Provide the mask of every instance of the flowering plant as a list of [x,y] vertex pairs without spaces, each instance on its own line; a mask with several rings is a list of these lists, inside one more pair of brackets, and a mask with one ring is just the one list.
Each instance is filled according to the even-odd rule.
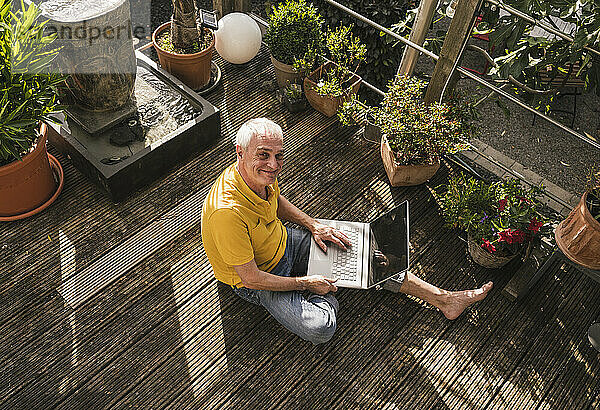
[[442,155],[451,154],[467,148],[467,141],[473,135],[474,129],[472,121],[476,115],[472,107],[458,98],[449,99],[446,103],[423,104],[423,96],[428,84],[416,78],[399,74],[389,82],[387,91],[380,105],[376,107],[370,107],[355,98],[345,103],[338,114],[340,121],[345,125],[352,125],[369,116],[385,135],[398,165],[418,165],[435,163]]
[[484,249],[497,256],[507,256],[514,255],[530,243],[544,235],[550,234],[552,230],[549,220],[538,212],[538,204],[535,200],[541,196],[542,188],[533,186],[529,188],[522,187],[518,180],[514,179],[490,183],[472,178],[468,179],[463,174],[450,178],[445,195],[440,198],[441,206],[446,222],[448,226],[461,228]]

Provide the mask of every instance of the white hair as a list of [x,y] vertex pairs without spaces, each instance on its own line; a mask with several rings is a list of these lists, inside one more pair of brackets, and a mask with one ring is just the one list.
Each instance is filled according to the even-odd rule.
[[236,139],[235,143],[245,150],[248,146],[252,138],[256,136],[278,136],[283,138],[283,132],[281,127],[270,119],[264,118],[255,118],[245,122],[239,129],[236,135]]

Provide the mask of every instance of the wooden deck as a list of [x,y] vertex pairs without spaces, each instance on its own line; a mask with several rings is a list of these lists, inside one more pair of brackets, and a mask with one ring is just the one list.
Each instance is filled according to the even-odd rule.
[[[151,186],[115,206],[61,156],[66,175],[65,189],[56,203],[39,216],[0,226],[0,409],[199,408],[474,408],[530,408],[583,409],[600,407],[600,355],[587,343],[587,326],[600,318],[600,285],[560,261],[555,264],[523,303],[508,302],[500,291],[510,278],[510,269],[486,270],[473,265],[458,234],[445,228],[429,189],[443,183],[452,170],[447,163],[426,187],[389,188],[376,145],[363,141],[358,129],[345,128],[311,110],[290,116],[260,84],[274,75],[265,50],[249,65],[238,67],[219,61],[224,76],[222,85],[206,98],[222,110],[222,135],[218,142]],[[494,280],[497,285],[488,298],[451,323],[436,310],[409,298],[384,291],[339,290],[338,331],[330,343],[316,347],[283,330],[263,309],[240,300],[226,287],[216,283],[202,247],[199,220],[201,201],[214,179],[235,158],[232,137],[246,119],[265,115],[282,125],[286,134],[286,162],[280,181],[283,194],[314,217],[340,218],[367,221],[408,198],[411,205],[412,272],[449,289],[463,289]]]

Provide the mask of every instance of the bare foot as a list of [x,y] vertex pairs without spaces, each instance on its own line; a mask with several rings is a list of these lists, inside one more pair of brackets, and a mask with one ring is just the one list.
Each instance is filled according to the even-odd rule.
[[493,286],[493,282],[488,282],[480,288],[476,289],[460,291],[452,291],[447,294],[447,298],[443,305],[440,309],[447,318],[451,320],[458,318],[467,307],[476,302],[484,299]]

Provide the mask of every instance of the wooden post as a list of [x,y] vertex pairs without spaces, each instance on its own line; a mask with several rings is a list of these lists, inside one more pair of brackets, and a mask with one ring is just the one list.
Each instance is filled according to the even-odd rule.
[[451,23],[441,50],[440,57],[436,65],[425,96],[425,103],[429,104],[435,102],[439,102],[442,98],[445,92],[453,91],[446,87],[456,62],[460,57],[463,46],[468,39],[471,33],[474,17],[474,13],[478,5],[480,0],[459,0]]
[[217,11],[217,18],[219,19],[229,13],[238,11],[239,12],[249,12],[251,9],[250,0],[213,0],[213,9]]
[[[422,0],[419,6],[415,20],[409,38],[409,40],[421,46],[423,45],[427,32],[431,24],[437,5],[437,0]],[[412,75],[420,53],[419,51],[407,45],[405,48],[402,59],[397,71],[398,74]]]

